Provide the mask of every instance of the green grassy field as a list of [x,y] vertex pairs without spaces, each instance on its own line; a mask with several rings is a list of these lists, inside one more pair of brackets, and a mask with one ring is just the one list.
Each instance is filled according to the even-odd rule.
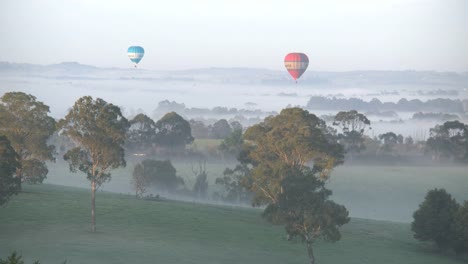
[[223,140],[221,139],[198,139],[198,138],[194,140],[192,144],[188,145],[187,148],[192,149],[197,149],[207,151],[214,149],[217,149]]
[[[24,192],[14,198],[5,206],[0,208],[0,257],[3,258],[14,250],[20,252],[28,264],[34,259],[39,259],[43,263],[60,263],[66,259],[68,264],[83,263],[250,263],[256,264],[267,263],[308,263],[304,246],[299,242],[287,242],[282,227],[268,225],[261,219],[259,210],[234,207],[213,206],[171,201],[162,201],[158,202],[138,200],[131,196],[100,191],[97,196],[97,234],[90,233],[90,193],[83,189],[44,184],[39,186],[25,186]],[[400,263],[422,264],[459,263],[464,262],[452,256],[441,255],[434,251],[430,245],[420,243],[413,239],[408,224],[382,221],[377,221],[353,218],[351,222],[344,227],[342,240],[333,244],[318,241],[315,252],[319,263],[375,264]]]
[[332,175],[327,187],[334,191],[332,199],[345,205],[353,216],[364,218],[409,222],[413,220],[412,215],[422,201],[429,190],[436,188],[444,188],[460,203],[468,199],[468,167],[454,166],[432,166],[428,167],[412,166],[405,166],[401,167],[393,166],[341,166],[336,168]]
[[[468,184],[467,167],[454,166],[426,167],[406,166],[402,167],[390,166],[339,166],[333,172],[327,187],[334,191],[332,199],[346,206],[353,217],[408,222],[412,221],[412,214],[418,207],[428,190],[435,188],[444,188],[460,202],[468,199],[468,193],[467,189]],[[45,182],[52,184],[89,188],[89,183],[83,173],[70,173],[66,162],[48,163],[50,171]],[[101,187],[105,190],[118,193],[133,194],[131,179],[134,163],[129,161],[126,168],[112,171],[112,180]],[[235,164],[231,162],[212,162],[205,164],[208,175],[209,189],[210,194],[220,189],[214,182],[216,178],[221,176],[226,167],[234,168]],[[192,171],[192,166],[198,166],[197,162],[183,162],[179,161],[173,163],[177,170],[177,174],[184,178],[187,188],[191,189],[195,181],[195,177]]]

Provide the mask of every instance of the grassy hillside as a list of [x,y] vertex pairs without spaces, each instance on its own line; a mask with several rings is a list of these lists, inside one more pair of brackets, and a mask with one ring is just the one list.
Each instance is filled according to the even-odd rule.
[[[23,193],[15,197],[5,206],[0,208],[0,257],[4,257],[14,250],[19,251],[28,262],[38,258],[43,263],[59,263],[67,258],[69,264],[80,263],[252,263],[258,264],[285,263],[308,263],[304,246],[299,242],[292,243],[285,240],[282,228],[266,224],[259,216],[260,210],[231,207],[222,207],[170,201],[157,202],[137,200],[127,195],[99,192],[97,196],[97,234],[90,233],[90,196],[88,191],[81,189],[51,185],[25,186]],[[440,255],[432,251],[432,246],[418,243],[412,237],[408,224],[358,219],[354,219],[343,229],[343,239],[335,244],[320,242],[316,245],[316,253],[319,263],[375,264],[400,263],[426,264],[462,263],[453,257]]]
[[[333,197],[336,201],[345,205],[350,210],[352,217],[408,222],[412,221],[412,214],[418,207],[428,190],[435,188],[444,188],[460,202],[468,199],[467,185],[468,187],[467,167],[457,166],[436,166],[426,167],[406,166],[402,167],[392,166],[339,166],[333,172],[327,187],[334,191]],[[50,171],[46,179],[46,183],[70,186],[89,188],[89,182],[82,173],[70,173],[65,162],[58,160],[57,163],[49,163],[48,166]],[[129,161],[127,167],[112,171],[112,180],[103,185],[104,190],[128,194],[133,192],[131,176],[136,161]],[[217,191],[219,187],[214,183],[216,178],[221,176],[226,167],[235,167],[234,163],[212,162],[208,161],[206,168],[208,174],[209,188],[210,193]],[[178,161],[173,163],[177,170],[177,174],[185,179],[186,186],[191,189],[195,181],[195,177],[192,171],[192,166],[198,166],[196,161],[192,163]]]

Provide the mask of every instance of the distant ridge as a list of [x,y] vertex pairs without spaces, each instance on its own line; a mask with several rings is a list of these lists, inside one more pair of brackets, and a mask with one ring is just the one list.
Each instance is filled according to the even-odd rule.
[[91,65],[81,64],[77,62],[63,62],[58,64],[53,64],[45,66],[45,67],[54,69],[56,68],[57,69],[76,70],[95,70],[100,68]]
[[[460,72],[447,71],[415,70],[363,70],[341,71],[319,71],[309,70],[308,73],[324,75],[335,75],[339,74],[344,75],[357,75],[368,74],[372,75],[387,74],[392,74],[419,75],[424,74],[447,75],[468,75],[468,71]],[[21,63],[16,63],[4,61],[0,61],[0,69],[11,68],[15,69],[20,68],[28,68],[26,67],[35,68],[79,68],[94,69],[109,70],[133,70],[133,68],[105,67],[100,67],[92,65],[84,64],[74,61],[65,61],[60,63],[44,65],[43,64]],[[168,70],[167,72],[191,73],[204,72],[235,72],[239,73],[246,72],[283,72],[282,70],[275,70],[264,68],[240,67],[206,67],[204,68],[192,68],[180,70]],[[141,70],[152,71],[145,69],[138,69]]]
[[[92,73],[104,73],[111,76],[114,71],[122,80],[129,79],[134,79],[178,81],[206,81],[222,83],[256,84],[271,85],[289,85],[293,83],[286,70],[275,70],[260,68],[236,67],[217,67],[162,71],[142,69],[124,68],[106,68],[72,62],[64,62],[56,64],[45,65],[3,62],[0,61],[0,74],[5,72],[12,73],[16,72],[34,75],[55,76],[60,75],[64,78],[73,75],[78,75],[93,78]],[[421,71],[409,70],[401,71],[361,70],[341,72],[308,70],[299,81],[299,85],[321,86],[325,85],[350,86],[395,85],[431,85],[435,86],[468,88],[468,72],[458,73],[454,72]]]
[[44,65],[24,63],[16,63],[4,62],[0,62],[0,70],[32,70],[51,69],[74,70],[95,70],[102,69],[95,66],[89,65],[81,64],[77,62],[64,62],[57,64]]

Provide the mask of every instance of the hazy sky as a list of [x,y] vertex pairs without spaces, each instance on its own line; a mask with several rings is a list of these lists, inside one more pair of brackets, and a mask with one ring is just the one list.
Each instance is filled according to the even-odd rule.
[[24,63],[49,64],[72,61],[104,67],[132,67],[125,50],[131,45],[142,45],[147,53],[139,65],[143,69],[182,69],[206,67],[246,67],[283,69],[283,59],[286,53],[296,51],[305,52],[310,58],[310,69],[335,71],[358,70],[407,70],[468,71],[468,0],[303,0],[191,0],[132,0],[128,1],[110,0],[0,0],[0,61]]

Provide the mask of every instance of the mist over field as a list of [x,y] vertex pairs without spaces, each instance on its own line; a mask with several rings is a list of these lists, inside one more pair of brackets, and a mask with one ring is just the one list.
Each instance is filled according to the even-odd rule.
[[[1,94],[13,90],[33,94],[50,106],[52,117],[62,118],[70,106],[80,97],[86,95],[102,98],[122,108],[125,115],[130,118],[142,112],[157,120],[168,111],[175,111],[189,119],[215,120],[223,118],[230,120],[243,115],[254,120],[244,127],[263,121],[266,116],[276,114],[286,107],[300,106],[319,116],[325,117],[334,115],[344,107],[331,105],[324,109],[309,103],[311,97],[346,99],[355,98],[367,102],[377,99],[385,103],[395,103],[404,98],[408,100],[418,99],[423,102],[440,98],[458,101],[468,98],[468,73],[400,71],[309,72],[296,84],[283,72],[269,70],[242,68],[218,68],[163,72],[140,69],[101,68],[77,63],[64,63],[46,66],[38,65],[2,63],[0,69]],[[468,194],[462,187],[465,181],[463,167],[447,167],[422,171],[406,167],[400,169],[346,166],[346,163],[334,171],[330,186],[336,193],[336,199],[352,209],[350,214],[355,217],[410,222],[423,194],[433,187],[444,187],[452,191],[459,200],[468,199]],[[396,109],[390,113],[367,111],[372,129],[365,133],[371,137],[390,131],[424,141],[429,135],[429,129],[445,121],[435,119],[421,120],[413,119],[414,111],[400,111]],[[59,158],[58,163],[49,163],[50,172],[46,182],[88,188],[89,182],[81,176],[68,172],[67,165]],[[115,171],[112,181],[102,186],[103,190],[122,193],[133,193],[130,177],[135,163],[131,154],[127,154],[131,160],[126,168]],[[235,160],[210,164],[208,168],[210,191],[216,191],[215,178],[221,176],[225,167],[235,167]],[[195,180],[190,167],[196,164],[196,160],[175,162],[178,174],[184,178],[188,187],[193,186]],[[465,108],[458,112],[443,112],[458,115],[460,120],[466,120]],[[373,190],[384,181],[385,186],[365,195],[366,191]],[[169,101],[165,108],[158,104],[163,101]],[[443,105],[436,112],[445,110]],[[172,197],[185,200],[192,198]],[[208,199],[207,203],[217,203]]]
[[[22,91],[36,96],[50,106],[52,117],[62,118],[70,106],[80,97],[86,95],[102,98],[122,108],[126,116],[131,117],[142,112],[157,120],[167,111],[174,110],[189,118],[218,119],[222,118],[231,119],[239,115],[245,115],[261,122],[266,116],[277,113],[287,106],[300,106],[306,108],[310,98],[314,96],[343,99],[358,98],[367,103],[375,98],[383,102],[396,102],[403,98],[425,101],[440,98],[456,100],[468,98],[468,73],[408,72],[380,72],[370,71],[334,73],[314,72],[307,73],[297,84],[288,79],[285,73],[269,70],[234,68],[236,69],[220,68],[164,72],[141,69],[108,69],[74,63],[66,63],[45,66],[37,65],[1,63],[0,70],[0,93],[11,91]],[[335,199],[350,208],[353,217],[409,222],[424,193],[433,187],[446,187],[460,200],[468,199],[468,194],[463,190],[464,169],[455,167],[432,168],[424,171],[408,168],[388,167],[382,171],[377,168],[349,166],[345,165],[335,169],[330,185],[335,194]],[[397,110],[387,116],[372,112],[367,114],[372,123],[368,135],[372,137],[390,131],[424,141],[429,135],[429,129],[443,122],[439,120],[412,120],[414,112]],[[56,163],[49,163],[50,172],[46,182],[88,188],[90,183],[81,176],[68,172],[67,166],[60,158]],[[134,193],[130,179],[135,162],[131,161],[126,168],[115,171],[112,181],[102,186],[103,190],[121,193]],[[213,183],[226,167],[234,167],[235,161],[227,161],[220,164],[207,166],[211,193],[218,187]],[[175,166],[190,188],[195,180],[190,168],[197,162],[176,161]],[[339,105],[335,111],[332,104],[328,109],[308,109],[319,116],[334,116],[339,110]],[[158,103],[165,100],[175,103],[172,109],[158,109]],[[222,106],[227,111],[219,113],[211,109]],[[376,191],[360,192],[359,188]],[[454,113],[464,118],[463,113]],[[208,204],[216,202],[207,199]],[[236,107],[236,112],[228,111]]]
[[[48,65],[19,64],[3,62],[0,65],[0,93],[11,91],[21,91],[32,94],[50,106],[51,115],[57,118],[62,118],[70,106],[81,96],[88,95],[101,98],[122,108],[125,115],[130,117],[142,112],[157,119],[165,113],[155,113],[159,102],[166,100],[184,105],[188,109],[212,109],[217,107],[242,109],[253,112],[249,115],[259,120],[286,107],[299,106],[307,109],[318,116],[335,115],[338,111],[347,109],[329,107],[323,110],[307,104],[312,96],[343,99],[355,98],[367,102],[377,99],[384,103],[397,102],[402,99],[426,101],[437,99],[463,100],[468,98],[468,73],[419,71],[363,71],[341,72],[319,72],[309,71],[296,83],[290,79],[287,72],[252,68],[213,68],[173,71],[161,71],[138,69],[100,68],[75,62],[65,62],[60,64]],[[437,120],[410,120],[416,111],[404,111],[394,110],[390,115],[373,111],[364,111],[373,123],[369,136],[375,136],[392,130],[405,136],[411,136],[422,140],[429,136],[429,128],[437,124]],[[234,118],[238,113],[226,113],[217,115],[190,113],[186,115],[179,111],[180,114],[189,118]],[[431,112],[457,114],[462,120],[467,117],[462,112],[445,111],[442,107]]]
[[0,252],[0,264],[77,264],[164,263],[211,264],[306,264],[460,264],[468,262],[468,0],[341,0],[317,1],[225,0],[124,1],[0,0]]
[[[345,164],[336,168],[329,182],[329,187],[333,192],[334,200],[346,206],[350,211],[352,217],[408,223],[412,221],[412,214],[418,207],[427,191],[436,188],[444,188],[452,194],[459,201],[468,200],[468,192],[466,192],[466,166],[431,166],[427,167],[411,166],[374,166],[370,164],[358,166],[350,166]],[[235,167],[235,161],[216,163],[210,162],[207,167],[209,196],[205,199],[201,199],[169,193],[155,189],[148,190],[149,193],[158,194],[166,198],[199,203],[232,206],[251,207],[250,203],[242,203],[224,202],[213,198],[212,194],[221,188],[215,184],[215,179],[222,176],[222,173],[226,167]],[[90,182],[80,175],[69,172],[67,165],[62,161],[47,164],[50,171],[45,183],[86,188],[90,186]],[[134,195],[134,190],[131,180],[131,176],[136,160],[130,160],[126,168],[115,170],[112,175],[112,180],[101,187],[101,191],[105,191],[126,194]],[[195,181],[191,168],[196,164],[196,160],[190,161],[177,161],[173,162],[178,174],[185,180],[187,188],[192,189]]]

